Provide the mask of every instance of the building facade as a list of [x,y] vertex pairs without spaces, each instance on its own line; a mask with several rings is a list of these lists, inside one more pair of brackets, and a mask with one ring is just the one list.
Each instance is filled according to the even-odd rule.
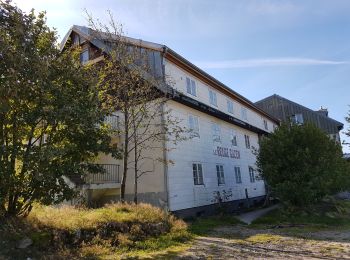
[[292,122],[300,124],[309,123],[313,124],[325,132],[333,140],[339,143],[341,143],[339,131],[343,130],[343,123],[337,121],[329,117],[328,116],[328,110],[322,107],[318,110],[314,111],[297,103],[275,94],[256,102],[255,105],[266,112],[279,119],[283,122]]
[[[174,164],[151,164],[142,166],[153,170],[141,177],[139,184],[139,201],[145,202],[165,208],[182,216],[189,216],[209,213],[214,210],[218,200],[222,200],[233,209],[262,201],[265,195],[265,182],[258,176],[255,165],[256,159],[253,150],[257,148],[260,136],[270,134],[280,122],[256,106],[251,102],[189,62],[171,49],[163,45],[127,38],[128,42],[147,50],[149,62],[153,69],[153,76],[163,78],[164,83],[169,87],[172,97],[165,105],[172,115],[180,120],[182,125],[191,130],[192,138],[175,145],[167,141],[162,144],[164,149],[153,149],[148,155],[154,158],[162,157],[166,161],[173,160]],[[107,155],[101,155],[95,162],[103,165],[106,169],[106,174],[96,174],[79,183],[75,180],[70,180],[74,186],[84,191],[88,200],[103,201],[118,200],[119,196],[121,163]],[[106,50],[105,39],[96,38],[93,34],[91,29],[74,25],[64,38],[61,49],[69,42],[78,42],[82,47],[82,62],[98,61]],[[127,199],[132,200],[133,192],[133,178],[131,173],[127,178],[126,193]],[[114,119],[107,119],[118,125],[119,116]]]

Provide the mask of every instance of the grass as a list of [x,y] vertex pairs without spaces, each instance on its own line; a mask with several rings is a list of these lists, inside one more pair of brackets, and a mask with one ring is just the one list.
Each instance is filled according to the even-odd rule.
[[199,218],[192,222],[190,226],[190,230],[193,234],[198,235],[205,235],[215,228],[221,226],[227,226],[241,224],[245,224],[233,216],[227,215],[222,215],[224,216],[219,216],[205,217]]
[[[59,258],[118,259],[122,257],[146,258],[152,255],[159,255],[163,257],[174,254],[184,249],[193,236],[188,230],[188,226],[184,221],[180,220],[158,208],[145,204],[134,205],[130,204],[111,204],[98,209],[84,209],[65,206],[59,208],[36,205],[30,215],[26,218],[9,219],[0,223],[0,245],[0,257],[22,259],[29,257],[38,258],[42,257],[43,252],[53,258]],[[25,249],[14,249],[17,241],[27,236],[32,239],[33,245]]]
[[279,208],[274,210],[270,212],[266,215],[252,222],[254,228],[254,225],[286,225],[303,228],[303,226],[307,226],[308,228],[312,228],[343,227],[350,227],[350,221],[349,217],[350,213],[350,201],[338,201],[324,201],[316,205],[309,207],[305,209],[299,209],[291,211],[284,208]]

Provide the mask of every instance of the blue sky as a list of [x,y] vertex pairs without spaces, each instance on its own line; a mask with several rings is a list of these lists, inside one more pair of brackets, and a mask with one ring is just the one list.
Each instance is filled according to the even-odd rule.
[[[87,24],[84,14],[85,7],[94,17],[103,20],[107,17],[106,10],[111,10],[116,20],[122,23],[128,36],[165,44],[221,81],[254,102],[275,93],[316,110],[321,106],[328,108],[331,117],[345,124],[345,128],[349,127],[345,122],[344,118],[349,110],[350,98],[350,1],[346,0],[255,0],[229,0],[225,1],[187,0],[98,0],[77,1],[69,0],[52,1],[48,0],[15,0],[19,7],[26,11],[32,8],[38,11],[46,10],[49,25],[58,29],[61,39],[73,24],[83,25]],[[344,147],[344,151],[350,152],[349,147]]]

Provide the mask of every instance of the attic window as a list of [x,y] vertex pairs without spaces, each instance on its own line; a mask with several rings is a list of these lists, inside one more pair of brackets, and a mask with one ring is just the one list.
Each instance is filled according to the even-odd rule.
[[73,40],[73,44],[75,45],[79,45],[80,43],[80,38],[78,34],[75,34]]
[[89,50],[87,49],[83,51],[80,55],[80,61],[83,65],[84,64],[89,61]]

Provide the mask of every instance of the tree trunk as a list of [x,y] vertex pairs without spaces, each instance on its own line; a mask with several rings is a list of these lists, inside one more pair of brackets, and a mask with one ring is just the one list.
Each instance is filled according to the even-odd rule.
[[134,138],[135,143],[134,152],[135,157],[134,164],[134,203],[137,204],[138,202],[138,194],[137,196],[138,190],[138,166],[137,149],[137,140],[135,132],[134,134]]
[[134,203],[137,204],[138,202],[138,194],[137,196],[138,190],[138,151],[138,147],[137,143],[138,141],[138,136],[136,124],[135,120],[135,112],[136,111],[132,110],[132,117],[133,131],[134,139],[133,137],[134,145]]
[[129,142],[129,126],[128,128],[129,120],[129,116],[128,111],[129,110],[125,109],[124,114],[124,140],[123,159],[123,173],[122,177],[121,182],[120,199],[122,203],[125,203],[125,194],[126,182],[128,167],[128,152],[129,146],[128,148]]

